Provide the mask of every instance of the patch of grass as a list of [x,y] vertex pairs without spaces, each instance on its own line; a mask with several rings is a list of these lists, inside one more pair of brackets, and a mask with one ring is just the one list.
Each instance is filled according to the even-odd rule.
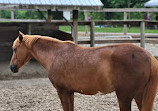
[[[63,31],[70,32],[71,31],[71,27],[69,26],[60,26],[59,29]],[[84,32],[85,31],[85,27],[83,26],[78,26],[78,31],[80,32]],[[88,29],[89,29],[89,28],[88,27]]]
[[[95,32],[106,33],[110,32],[113,33],[123,33],[123,27],[105,27],[99,28],[101,27],[95,27]],[[131,29],[127,28],[127,32],[130,33],[140,33],[140,27],[132,27],[130,28]],[[59,28],[60,30],[70,32],[71,31],[71,27],[69,26],[60,26]],[[158,33],[158,29],[145,29],[145,32],[148,33]],[[85,32],[85,26],[78,26],[78,31],[81,32]],[[90,29],[88,26],[88,31],[90,31]]]

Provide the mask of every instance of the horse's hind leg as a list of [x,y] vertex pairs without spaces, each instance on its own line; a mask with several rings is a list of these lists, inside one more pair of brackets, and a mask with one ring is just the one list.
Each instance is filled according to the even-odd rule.
[[74,92],[65,91],[64,89],[64,91],[60,90],[57,90],[58,94],[62,104],[63,109],[65,110],[63,111],[74,111]]
[[[154,90],[152,91],[153,90],[148,90],[148,92],[146,92],[146,90],[143,91],[137,94],[134,98],[138,107],[140,111],[152,111],[153,107],[154,100],[156,92],[156,87],[154,92]],[[151,95],[147,95],[147,93],[149,94]]]
[[145,87],[145,88],[142,95],[142,106],[140,111],[152,111],[153,109],[153,105],[157,90],[157,81],[153,80],[152,82],[152,79],[150,80],[149,81]]
[[137,96],[136,94],[134,98],[139,110],[141,111],[142,105],[143,93],[142,91],[141,93],[138,93]]
[[131,111],[131,104],[133,97],[126,93],[124,92],[126,91],[116,91],[116,94],[118,99],[120,110],[121,111]]
[[150,79],[143,90],[142,88],[142,91],[140,91],[136,94],[134,98],[140,111],[152,111],[153,107],[154,100],[156,95],[157,89],[157,85],[156,81]]

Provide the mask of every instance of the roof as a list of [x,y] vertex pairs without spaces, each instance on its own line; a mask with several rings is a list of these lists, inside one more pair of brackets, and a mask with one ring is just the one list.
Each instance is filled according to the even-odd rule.
[[158,0],[151,0],[147,2],[143,5],[146,7],[158,7]]
[[100,0],[0,0],[0,9],[50,9],[67,10],[95,10],[102,9],[103,4],[102,3]]

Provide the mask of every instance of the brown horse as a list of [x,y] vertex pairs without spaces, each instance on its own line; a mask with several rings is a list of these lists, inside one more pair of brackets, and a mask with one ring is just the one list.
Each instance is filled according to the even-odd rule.
[[32,58],[34,58],[47,70],[49,78],[52,83],[57,90],[60,99],[63,107],[64,111],[74,111],[74,92],[76,92],[88,95],[93,95],[99,92],[106,94],[115,91],[119,102],[120,111],[131,111],[131,102],[134,98],[140,111],[152,111],[154,99],[156,95],[158,82],[158,65],[157,60],[153,57],[145,50],[137,46],[130,44],[122,44],[112,45],[101,47],[89,48],[81,47],[77,45],[72,42],[64,42],[53,38],[38,36],[40,35],[25,35],[20,32],[18,38],[14,42],[13,47],[13,55],[10,63],[10,67],[13,73],[18,72],[18,69],[21,67]]

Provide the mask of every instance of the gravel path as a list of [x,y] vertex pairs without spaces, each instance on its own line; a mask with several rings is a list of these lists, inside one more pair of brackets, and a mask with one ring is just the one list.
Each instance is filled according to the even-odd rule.
[[[58,97],[55,89],[51,84],[47,78],[42,78],[38,79],[34,79],[20,80],[0,81],[0,90],[1,88],[0,95],[0,111],[62,111],[62,108]],[[117,100],[115,93],[111,93],[106,95],[101,95],[99,94],[91,96],[87,95],[83,95],[76,93],[75,94],[75,111],[117,111],[119,110]],[[158,111],[158,94],[157,96],[154,105],[154,111]],[[138,111],[138,110],[134,101],[132,103],[132,111]]]

